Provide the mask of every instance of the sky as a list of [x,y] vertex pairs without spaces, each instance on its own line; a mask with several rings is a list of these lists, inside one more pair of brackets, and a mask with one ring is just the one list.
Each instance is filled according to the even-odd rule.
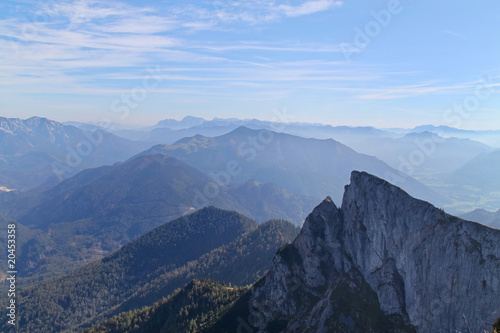
[[211,118],[252,118],[267,120],[310,122],[340,125],[408,128],[424,124],[444,125],[467,129],[500,129],[500,2],[496,0],[472,1],[390,0],[324,0],[106,1],[22,0],[0,2],[0,116],[22,118],[41,116],[59,121],[114,122],[136,126],[146,126],[167,118],[180,119],[187,115]]

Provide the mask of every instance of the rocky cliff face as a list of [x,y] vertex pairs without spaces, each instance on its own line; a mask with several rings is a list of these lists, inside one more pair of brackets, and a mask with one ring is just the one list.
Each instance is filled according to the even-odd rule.
[[[341,208],[337,208],[330,198],[325,199],[308,217],[300,234],[292,244],[282,248],[277,254],[269,271],[225,318],[225,324],[217,328],[228,332],[230,327],[255,332],[404,332],[470,332],[482,332],[490,329],[500,314],[500,231],[472,222],[465,221],[447,214],[426,202],[412,198],[402,190],[378,178],[362,172],[352,172],[351,184],[346,187]],[[230,315],[238,319],[237,324],[228,324]]]

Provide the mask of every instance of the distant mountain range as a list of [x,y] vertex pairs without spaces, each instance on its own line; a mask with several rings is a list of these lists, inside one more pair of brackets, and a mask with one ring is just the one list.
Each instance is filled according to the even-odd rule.
[[[266,121],[251,119],[242,119],[232,118],[226,119],[216,118],[209,120],[198,117],[188,116],[181,120],[167,119],[160,121],[155,125],[150,127],[125,129],[122,125],[112,124],[113,133],[122,137],[134,140],[140,140],[165,144],[170,144],[186,136],[193,136],[184,131],[190,129],[190,133],[194,130],[198,134],[206,136],[216,136],[225,134],[240,126],[244,126],[253,129],[266,129],[299,136],[321,139],[331,138],[352,147],[368,139],[379,138],[398,138],[410,133],[421,133],[428,132],[436,134],[443,138],[451,138],[468,139],[480,142],[489,146],[500,148],[500,130],[464,130],[446,126],[423,125],[412,128],[395,128],[379,129],[372,127],[335,126],[322,124],[298,122],[290,122],[285,113],[284,122]],[[69,124],[86,129],[106,129],[95,124],[68,122]]]
[[425,179],[434,176],[441,176],[446,173],[451,173],[482,153],[490,153],[493,149],[489,146],[479,142],[468,139],[446,138],[441,137],[436,134],[429,132],[414,133],[412,132],[401,137],[393,138],[386,137],[370,138],[357,142],[352,142],[349,146],[359,152],[377,157],[397,169],[420,179]]
[[198,117],[187,116],[180,120],[180,121],[172,119],[166,119],[158,122],[154,127],[157,128],[168,128],[173,130],[184,129],[185,129],[201,125],[206,122],[206,120],[202,118]]
[[[171,145],[184,138],[199,135],[207,137],[216,137],[223,136],[242,126],[256,130],[266,129],[275,132],[284,133],[305,138],[326,139],[333,139],[361,153],[377,157],[393,168],[410,176],[425,184],[440,195],[449,199],[434,203],[445,208],[453,213],[459,214],[475,208],[496,209],[500,206],[500,196],[496,195],[490,197],[488,189],[475,185],[482,192],[478,196],[472,191],[469,182],[459,177],[452,177],[453,173],[481,154],[491,153],[495,147],[500,149],[500,131],[463,130],[445,126],[424,125],[409,129],[396,128],[382,129],[367,127],[334,126],[321,124],[292,122],[284,123],[251,119],[219,119],[207,120],[197,117],[188,116],[181,120],[165,119],[153,126],[140,128],[127,128],[118,124],[109,124],[100,128],[98,124],[71,122],[64,123],[88,131],[110,131],[115,135],[133,141],[139,141],[145,145],[166,144]],[[36,155],[32,155],[25,162],[16,164],[21,173],[12,173],[13,178],[29,178],[34,172],[22,173],[24,166],[38,163]],[[467,170],[466,178],[481,177],[475,170]],[[10,191],[13,187],[0,184],[0,191]],[[500,179],[500,174],[494,173],[493,181]],[[48,184],[54,184],[57,180],[54,176]]]
[[452,138],[460,138],[473,140],[478,141],[496,148],[500,148],[500,130],[464,130],[451,127],[447,126],[439,126],[425,125],[423,126],[419,126],[411,130],[411,132],[417,132],[415,133],[426,132],[431,132],[439,135],[443,137]]
[[57,122],[38,117],[33,117],[25,120],[14,118],[6,118],[0,117],[0,186],[9,189],[23,190],[45,185],[57,184],[61,179],[67,178],[86,168],[96,167],[121,161],[147,148],[149,144],[127,140],[102,130],[92,131],[85,131],[72,126],[65,126]]
[[264,130],[254,130],[244,127],[240,127],[230,133],[214,138],[205,137],[200,135],[180,140],[173,145],[158,145],[138,155],[164,154],[175,157],[203,171],[219,176],[222,182],[241,182],[252,179],[262,182],[272,182],[294,193],[299,193],[318,198],[330,195],[339,201],[342,196],[344,186],[348,183],[350,171],[360,169],[390,179],[413,195],[440,205],[445,203],[446,199],[409,176],[392,168],[377,158],[359,153],[344,145],[331,139],[326,140],[310,139]]
[[[220,119],[206,120],[196,117],[187,117],[181,120],[166,119],[151,127],[126,130],[117,130],[112,133],[131,139],[148,141],[152,145],[156,143],[172,145],[178,141],[198,135],[206,137],[217,137],[226,135],[241,126],[255,130],[265,129],[270,131],[308,138],[323,139],[333,139],[361,153],[379,158],[393,168],[414,178],[448,199],[432,202],[455,214],[460,214],[475,208],[496,209],[500,206],[500,195],[489,195],[491,191],[481,184],[470,185],[466,178],[482,178],[475,169],[466,170],[464,178],[451,176],[459,169],[463,167],[481,154],[489,154],[496,148],[500,148],[500,130],[465,130],[444,126],[423,125],[410,129],[397,128],[379,129],[372,127],[355,127],[293,122],[276,122],[251,119]],[[496,182],[500,177],[500,173],[496,172],[490,179]],[[480,194],[470,191],[472,187],[478,188]]]
[[210,202],[205,202],[203,191],[207,184],[215,184],[210,176],[174,158],[163,155],[140,156],[128,162],[117,165],[86,170],[42,193],[27,193],[3,204],[19,208],[10,212],[10,217],[31,229],[32,238],[17,250],[24,259],[18,266],[23,278],[32,281],[61,273],[102,257],[157,226],[210,204],[227,209],[236,210],[261,222],[276,218],[286,218],[299,226],[317,201],[310,197],[291,193],[275,184],[250,181],[240,184],[235,184],[219,189],[217,195],[210,198]]

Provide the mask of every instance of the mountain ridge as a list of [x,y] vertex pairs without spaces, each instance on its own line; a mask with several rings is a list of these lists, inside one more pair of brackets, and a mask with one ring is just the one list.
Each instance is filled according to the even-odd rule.
[[[277,185],[250,182],[221,187],[216,196],[211,197],[211,202],[200,201],[197,205],[193,204],[207,184],[216,184],[210,176],[172,157],[160,154],[139,157],[128,162],[109,167],[103,167],[84,171],[52,188],[45,193],[37,194],[33,200],[35,206],[22,214],[18,214],[16,220],[20,223],[38,231],[37,235],[20,250],[24,259],[18,268],[26,280],[47,278],[52,275],[62,273],[102,257],[139,236],[162,224],[208,205],[234,210],[263,222],[271,219],[283,217],[298,225],[302,223],[308,211],[314,207],[315,201],[311,198],[290,193]],[[14,205],[14,201],[5,205],[21,206],[30,203],[29,198],[19,198],[23,200]]]
[[414,196],[435,202],[437,206],[448,200],[418,181],[392,168],[384,162],[372,156],[358,153],[352,149],[332,139],[319,140],[310,138],[308,139],[284,133],[279,133],[267,130],[254,130],[241,126],[227,134],[212,138],[200,136],[182,139],[179,143],[172,145],[157,145],[137,155],[164,154],[175,157],[205,172],[229,173],[230,180],[242,182],[251,179],[263,182],[272,182],[294,193],[300,193],[320,199],[330,194],[336,200],[341,200],[344,186],[348,182],[351,170],[362,169],[384,178],[389,178],[400,186],[404,185]]
[[47,184],[56,184],[63,179],[69,177],[86,168],[111,164],[129,157],[149,147],[148,143],[136,142],[122,138],[101,129],[93,131],[85,131],[73,126],[65,125],[45,118],[37,117],[26,119],[0,117],[0,185],[11,189],[22,190],[30,189]]
[[[412,198],[404,191],[375,176],[354,171],[346,188],[340,209],[328,198],[315,208],[306,220],[299,235],[292,244],[279,250],[268,272],[209,332],[228,332],[249,327],[256,332],[269,331],[271,327],[280,327],[277,331],[298,332],[310,331],[325,332],[332,330],[346,332],[435,332],[468,331],[468,324],[473,332],[489,330],[500,315],[500,277],[492,273],[500,263],[500,231],[473,222],[465,221],[449,215],[426,202]],[[251,313],[255,321],[245,321]],[[238,323],[235,318],[244,318]]]
[[194,278],[212,277],[217,280],[240,285],[249,284],[262,275],[269,266],[272,256],[281,245],[290,241],[298,234],[298,228],[287,221],[269,221],[259,225],[254,221],[240,214],[212,207],[208,207],[160,226],[126,245],[117,251],[103,258],[64,275],[19,290],[19,307],[23,314],[19,323],[23,330],[34,332],[55,332],[80,329],[117,314],[151,304],[169,295],[177,288],[182,287]]

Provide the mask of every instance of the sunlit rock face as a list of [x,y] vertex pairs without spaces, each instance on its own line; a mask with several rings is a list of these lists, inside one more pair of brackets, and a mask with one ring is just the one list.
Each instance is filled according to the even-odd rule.
[[339,209],[328,197],[308,216],[300,234],[293,243],[279,250],[267,275],[253,287],[247,306],[253,320],[251,324],[257,331],[316,332],[469,332],[482,332],[490,329],[500,315],[500,231],[472,222],[465,221],[449,215],[428,203],[413,198],[401,189],[367,173],[354,171],[351,176],[351,184],[346,186],[342,204]]

